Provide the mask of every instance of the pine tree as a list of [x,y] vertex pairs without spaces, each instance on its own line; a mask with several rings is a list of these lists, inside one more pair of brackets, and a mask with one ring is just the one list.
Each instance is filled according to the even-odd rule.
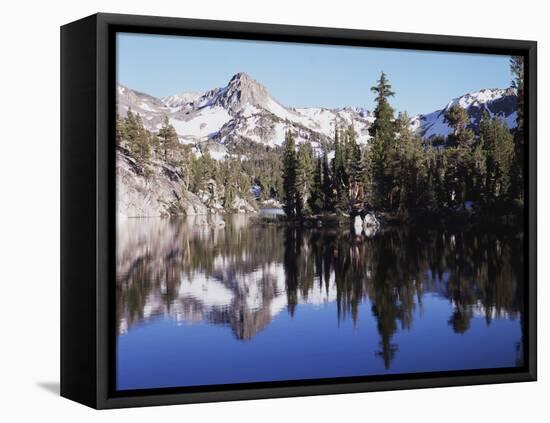
[[443,152],[445,159],[444,158],[445,166],[444,171],[443,188],[444,194],[443,201],[448,208],[453,208],[462,203],[462,190],[461,179],[458,152],[456,148],[448,148]]
[[207,148],[204,148],[199,157],[193,157],[191,163],[191,170],[190,187],[192,192],[196,193],[207,188],[207,183],[210,179],[214,179],[216,175],[218,166],[215,160],[211,157]]
[[323,211],[328,211],[332,210],[333,204],[333,200],[332,181],[330,168],[328,158],[328,149],[325,145],[323,152],[322,163],[322,185],[323,207]]
[[161,153],[161,147],[160,140],[157,134],[151,134],[150,139],[150,145],[152,150],[157,157],[159,157]]
[[388,99],[396,94],[391,90],[391,86],[384,72],[381,72],[380,78],[375,86],[371,87],[371,91],[376,94],[375,100],[376,104],[374,111],[374,115],[375,119],[373,123],[369,128],[369,132],[372,137],[380,138],[386,147],[392,144],[395,138],[394,135],[395,130],[394,123],[394,110],[390,105]]
[[512,182],[514,154],[514,140],[512,135],[504,123],[498,118],[489,119],[488,115],[485,112],[480,127],[480,146],[484,154],[484,172],[485,176],[484,185],[484,197],[486,201],[491,202],[508,199],[509,195],[512,194]]
[[513,56],[510,61],[510,65],[513,78],[512,83],[512,87],[516,89],[517,99],[517,132],[523,132],[524,120],[524,58],[521,56]]
[[336,194],[335,205],[338,211],[342,212],[347,209],[348,198],[347,187],[346,160],[346,134],[340,131],[336,123],[335,126],[335,138],[334,143],[335,153],[332,166],[333,170],[332,172],[333,178],[332,180],[335,194]]
[[510,63],[512,75],[513,75],[512,86],[517,92],[517,126],[514,135],[514,157],[511,172],[512,185],[511,186],[511,195],[515,198],[523,199],[524,193],[524,177],[523,173],[524,153],[524,116],[525,112],[524,95],[524,58],[520,56],[513,56]]
[[445,209],[448,205],[448,201],[449,197],[448,192],[445,185],[446,175],[446,168],[447,166],[445,153],[439,150],[436,150],[434,155],[432,171],[433,185],[435,197],[436,206],[436,210],[440,211]]
[[483,177],[483,199],[488,202],[493,200],[494,196],[493,194],[496,186],[496,170],[494,137],[491,136],[491,127],[488,114],[484,111],[480,125],[480,144],[483,154],[483,161],[482,165]]
[[222,202],[223,206],[226,210],[230,210],[233,206],[234,201],[236,197],[236,191],[234,186],[232,185],[226,185],[225,187],[223,200]]
[[424,160],[425,172],[426,170],[425,184],[423,188],[424,192],[425,209],[430,212],[434,213],[439,211],[439,205],[437,199],[437,190],[439,181],[439,177],[436,166],[437,162],[437,150],[428,147]]
[[285,136],[285,141],[283,145],[283,201],[284,203],[283,208],[287,216],[292,217],[296,215],[296,170],[297,166],[296,149],[294,138],[289,129]]
[[130,153],[142,167],[145,167],[148,163],[150,156],[149,133],[144,127],[140,114],[135,114],[129,109],[127,113],[127,117],[125,120],[125,129],[128,146]]
[[184,174],[183,187],[186,190],[188,190],[191,182],[192,170],[193,157],[192,146],[190,145],[181,145],[180,153],[181,157],[180,165],[183,176]]
[[177,147],[179,143],[177,134],[174,127],[170,123],[168,118],[165,114],[163,122],[158,134],[162,148],[163,157],[165,162],[168,162],[172,157],[172,153]]
[[251,188],[250,178],[248,174],[244,171],[241,168],[241,170],[237,175],[237,181],[238,191],[241,197],[245,199],[251,199],[251,196],[250,192]]
[[314,170],[313,155],[313,151],[309,143],[301,143],[298,148],[296,163],[296,214],[300,216],[309,212],[309,199],[310,193],[313,183]]
[[121,145],[122,141],[127,139],[126,127],[126,123],[125,119],[121,118],[118,112],[116,114],[116,133],[115,137],[116,143],[117,145]]
[[500,177],[497,182],[496,195],[502,200],[508,200],[514,193],[512,186],[514,176],[513,169],[515,158],[514,145],[514,138],[503,121],[494,117],[492,121],[496,138],[496,161],[498,164],[500,171]]
[[385,146],[383,137],[376,136],[371,142],[369,153],[369,160],[370,167],[369,172],[371,176],[371,184],[370,184],[372,192],[371,197],[371,206],[378,209],[384,209],[387,205],[387,200],[390,189],[390,184],[388,183],[387,160],[387,154],[388,150]]
[[357,142],[355,130],[352,122],[347,131],[347,157],[346,171],[348,178],[349,191],[348,196],[351,208],[354,209],[360,208],[364,199],[364,192],[362,183],[364,170],[361,149]]
[[484,186],[486,174],[486,163],[485,156],[481,142],[476,142],[472,148],[472,168],[471,172],[472,186],[472,191],[471,196],[472,200],[478,203],[484,199]]
[[467,128],[469,120],[467,111],[459,105],[455,104],[446,111],[444,117],[445,121],[453,128],[453,133],[447,137],[447,151],[448,163],[450,167],[450,171],[447,180],[448,186],[452,189],[451,194],[453,206],[462,205],[464,208],[466,200],[473,200],[476,195],[473,188],[474,184],[474,163],[473,148],[475,137],[474,132]]
[[373,123],[369,128],[369,133],[373,138],[370,150],[370,161],[372,180],[372,187],[373,191],[372,198],[373,206],[377,208],[384,208],[391,206],[390,202],[393,186],[393,176],[388,161],[390,149],[395,143],[395,133],[394,110],[390,105],[388,99],[394,95],[388,80],[383,71],[377,84],[370,89],[377,95],[375,99],[376,105],[374,112],[375,119]]
[[412,134],[409,128],[409,123],[410,119],[406,113],[400,113],[396,122],[398,142],[397,146],[394,150],[393,158],[390,162],[391,172],[393,176],[392,191],[398,198],[398,207],[401,214],[405,215],[417,208],[420,195],[418,189],[421,167],[421,158],[423,154],[419,141]]
[[126,118],[125,119],[125,128],[126,136],[128,143],[132,143],[139,137],[139,133],[140,129],[137,122],[137,115],[133,113],[132,109],[128,109]]
[[369,209],[373,207],[375,202],[374,195],[374,190],[375,192],[372,171],[373,173],[372,150],[372,144],[369,144],[364,150],[362,159],[364,170],[361,180],[364,192],[363,207],[365,209]]
[[323,183],[322,170],[323,166],[321,157],[318,157],[316,161],[315,170],[313,180],[313,184],[309,200],[309,206],[313,213],[317,213],[321,212],[324,207],[323,192]]
[[453,135],[448,137],[449,143],[456,146],[459,142],[461,136],[466,129],[469,119],[466,110],[459,105],[454,103],[449,109],[445,111],[444,116],[444,121],[450,125],[453,129]]
[[202,188],[204,179],[204,175],[203,162],[200,157],[193,157],[191,167],[191,174],[190,183],[189,187],[191,191],[196,194]]

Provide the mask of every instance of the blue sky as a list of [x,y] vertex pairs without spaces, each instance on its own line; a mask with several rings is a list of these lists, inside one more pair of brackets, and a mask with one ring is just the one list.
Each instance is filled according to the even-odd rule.
[[411,115],[430,112],[445,106],[450,100],[466,93],[484,88],[505,88],[510,86],[509,56],[433,52],[355,47],[231,40],[137,34],[117,34],[117,81],[130,88],[159,97],[189,91],[203,92],[213,88],[225,86],[234,73],[245,72],[265,86],[273,97],[286,106],[299,107],[327,107],[360,106],[373,109],[373,95],[370,90],[382,70],[386,73],[396,94],[391,103],[397,111],[406,111]]

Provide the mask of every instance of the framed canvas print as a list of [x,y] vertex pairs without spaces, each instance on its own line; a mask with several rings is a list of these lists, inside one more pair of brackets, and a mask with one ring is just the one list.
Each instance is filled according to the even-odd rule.
[[106,408],[536,380],[536,42],[104,14],[97,14],[61,27],[61,395],[96,408]]

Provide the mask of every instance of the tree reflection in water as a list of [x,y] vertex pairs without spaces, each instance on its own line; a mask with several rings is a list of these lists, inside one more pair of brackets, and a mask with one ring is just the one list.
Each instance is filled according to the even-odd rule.
[[[522,235],[499,234],[495,232],[422,230],[410,227],[387,231],[369,239],[345,229],[319,229],[251,224],[249,216],[238,215],[224,217],[225,227],[219,216],[178,219],[132,219],[119,224],[117,243],[117,330],[121,335],[135,325],[158,316],[185,322],[203,321],[229,327],[237,340],[250,340],[270,323],[274,317],[285,310],[293,317],[299,304],[320,304],[336,301],[337,307],[336,320],[349,319],[357,323],[359,306],[367,301],[376,320],[379,337],[379,355],[388,369],[399,347],[392,341],[397,331],[411,329],[416,309],[422,309],[424,295],[429,294],[446,298],[452,303],[452,312],[448,319],[449,328],[456,333],[468,332],[473,316],[483,316],[488,326],[494,318],[517,318],[522,313],[523,295],[523,272]],[[520,346],[518,346],[518,364],[522,362]]]

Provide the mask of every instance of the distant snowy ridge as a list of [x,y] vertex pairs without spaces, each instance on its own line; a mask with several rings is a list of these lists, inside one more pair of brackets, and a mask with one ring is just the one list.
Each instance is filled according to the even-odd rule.
[[168,107],[175,109],[187,106],[192,107],[192,103],[199,99],[201,96],[201,94],[196,92],[182,92],[184,93],[163,97],[161,99],[162,103]]
[[451,101],[442,109],[427,114],[415,116],[411,121],[411,127],[418,132],[425,138],[431,138],[437,136],[446,136],[452,133],[452,129],[445,121],[444,115],[452,106],[457,105],[467,110],[470,120],[470,127],[476,130],[478,127],[484,112],[488,113],[489,117],[497,117],[503,120],[507,125],[511,129],[516,127],[517,111],[517,97],[516,90],[512,88],[502,89],[486,89],[466,94]]

